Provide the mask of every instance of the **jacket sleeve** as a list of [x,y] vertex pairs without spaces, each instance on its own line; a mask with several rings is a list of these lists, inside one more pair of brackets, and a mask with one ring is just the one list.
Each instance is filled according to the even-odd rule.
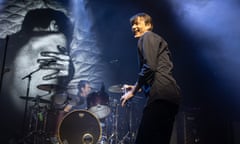
[[138,78],[135,89],[133,93],[134,94],[144,85],[151,85],[153,81],[154,77],[154,74],[156,70],[157,65],[157,61],[159,44],[159,40],[155,38],[153,34],[148,32],[147,32],[139,39],[139,43],[138,45],[140,49],[140,54],[141,52],[142,58],[140,67],[140,71],[138,74]]

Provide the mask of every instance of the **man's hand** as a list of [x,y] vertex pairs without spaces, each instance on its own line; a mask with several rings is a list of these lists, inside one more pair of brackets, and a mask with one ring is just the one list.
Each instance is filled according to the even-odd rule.
[[125,93],[135,88],[135,86],[133,85],[124,84],[121,89],[122,89],[124,93]]
[[133,93],[133,92],[135,88],[135,86],[133,85],[125,85],[127,84],[123,85],[123,86],[122,90],[123,88],[125,93],[124,92],[124,96],[123,94],[120,100],[121,102],[122,107],[123,105],[124,107],[127,101],[128,100],[134,96]]
[[125,106],[125,105],[127,101],[128,100],[134,96],[132,93],[132,91],[130,91],[128,92],[123,95],[122,96],[120,100],[121,102],[122,107]]

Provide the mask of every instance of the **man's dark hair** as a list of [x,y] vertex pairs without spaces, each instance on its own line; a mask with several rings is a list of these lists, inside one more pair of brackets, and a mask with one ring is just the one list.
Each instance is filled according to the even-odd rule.
[[87,85],[85,84],[90,84],[90,82],[86,80],[80,80],[78,84],[78,88],[81,92],[81,88],[83,88]]
[[138,17],[143,18],[145,22],[145,24],[150,24],[151,26],[152,27],[148,30],[152,31],[153,29],[153,24],[151,16],[149,14],[142,12],[140,13],[138,13],[134,15],[130,18],[130,23],[133,24]]

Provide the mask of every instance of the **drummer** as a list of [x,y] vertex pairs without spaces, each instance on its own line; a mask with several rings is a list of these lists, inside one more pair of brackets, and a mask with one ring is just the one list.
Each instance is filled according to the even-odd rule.
[[67,112],[78,109],[87,109],[87,97],[91,91],[91,89],[92,89],[89,81],[85,80],[80,80],[78,84],[78,94],[74,96],[70,96],[68,102],[69,103],[65,106],[64,111]]

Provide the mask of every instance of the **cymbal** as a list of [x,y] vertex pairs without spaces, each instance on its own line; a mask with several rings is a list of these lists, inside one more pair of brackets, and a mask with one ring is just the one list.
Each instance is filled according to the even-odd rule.
[[45,99],[43,99],[39,97],[30,97],[22,96],[18,96],[22,99],[27,100],[34,102],[39,101],[39,103],[50,103],[50,101]]
[[117,84],[119,85],[113,85],[108,88],[108,91],[114,93],[123,93],[122,84]]
[[54,84],[40,84],[42,85],[38,85],[37,88],[41,90],[50,91],[54,89],[62,88],[64,87]]

